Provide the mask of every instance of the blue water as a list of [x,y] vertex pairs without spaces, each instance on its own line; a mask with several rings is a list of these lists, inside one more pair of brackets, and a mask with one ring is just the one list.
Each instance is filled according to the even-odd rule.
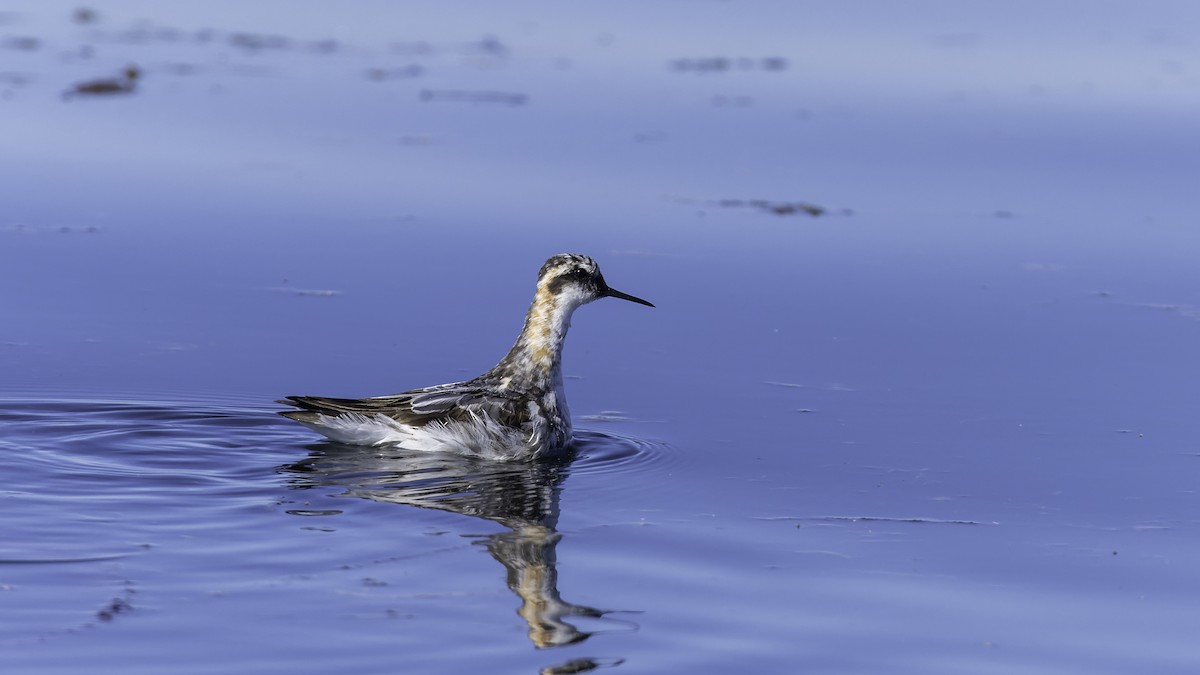
[[[1189,2],[827,3],[386,3],[361,1],[336,8],[318,2],[96,3],[94,23],[73,21],[73,2],[16,3],[0,14],[0,463],[5,535],[0,541],[0,666],[7,672],[574,672],[615,667],[616,672],[1195,672],[1200,588],[1200,430],[1195,413],[1200,336],[1195,203],[1200,10]],[[331,444],[274,413],[281,395],[370,396],[473,376],[496,363],[517,333],[542,260],[564,250],[594,255],[613,286],[656,303],[656,310],[602,300],[578,311],[565,353],[566,385],[580,438],[574,459],[554,464],[510,465]],[[133,94],[62,97],[78,83],[117,75],[131,63],[142,71]]]

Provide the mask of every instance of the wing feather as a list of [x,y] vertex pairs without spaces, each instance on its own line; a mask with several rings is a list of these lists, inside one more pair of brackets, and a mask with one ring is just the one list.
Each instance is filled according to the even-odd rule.
[[279,412],[284,416],[300,422],[319,422],[320,416],[360,415],[371,417],[382,414],[402,424],[420,426],[436,421],[441,422],[464,421],[473,416],[481,415],[495,420],[506,426],[518,427],[527,421],[528,413],[520,398],[484,390],[476,382],[462,382],[415,390],[389,396],[355,399],[308,396],[289,396],[277,402],[298,409]]

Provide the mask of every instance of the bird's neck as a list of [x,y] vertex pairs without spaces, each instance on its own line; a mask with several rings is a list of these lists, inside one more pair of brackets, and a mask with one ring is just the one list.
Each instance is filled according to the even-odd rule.
[[521,332],[512,348],[492,371],[503,388],[516,388],[547,391],[561,387],[561,357],[563,345],[575,306],[563,300],[544,286],[540,286],[528,311]]

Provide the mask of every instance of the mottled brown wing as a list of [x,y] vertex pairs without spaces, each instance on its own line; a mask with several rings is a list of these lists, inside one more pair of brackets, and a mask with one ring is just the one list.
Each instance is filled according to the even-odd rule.
[[435,421],[464,420],[474,414],[488,416],[507,425],[518,426],[524,421],[522,417],[523,410],[516,399],[488,394],[468,383],[456,383],[407,392],[390,396],[356,399],[309,396],[290,396],[277,402],[300,409],[280,412],[284,417],[303,422],[317,422],[319,415],[334,416],[342,414],[357,414],[371,417],[382,414],[404,424],[419,426]]
[[418,420],[426,416],[414,413],[411,408],[411,394],[406,393],[393,396],[362,399],[353,399],[310,396],[290,396],[277,402],[295,407],[299,410],[280,411],[281,415],[300,422],[317,422],[320,415],[333,416],[344,414],[356,414],[372,417],[380,413],[406,424],[419,424]]
[[477,382],[468,382],[455,385],[446,385],[410,393],[409,410],[419,424],[433,419],[467,421],[472,417],[488,418],[508,427],[519,428],[528,422],[529,411],[528,402],[516,394],[482,386]]

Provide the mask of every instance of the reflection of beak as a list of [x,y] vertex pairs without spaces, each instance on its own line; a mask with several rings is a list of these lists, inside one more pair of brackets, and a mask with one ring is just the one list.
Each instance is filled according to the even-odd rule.
[[655,307],[655,305],[645,300],[610,288],[606,288],[602,293],[602,297],[613,297],[645,305],[651,307]]

